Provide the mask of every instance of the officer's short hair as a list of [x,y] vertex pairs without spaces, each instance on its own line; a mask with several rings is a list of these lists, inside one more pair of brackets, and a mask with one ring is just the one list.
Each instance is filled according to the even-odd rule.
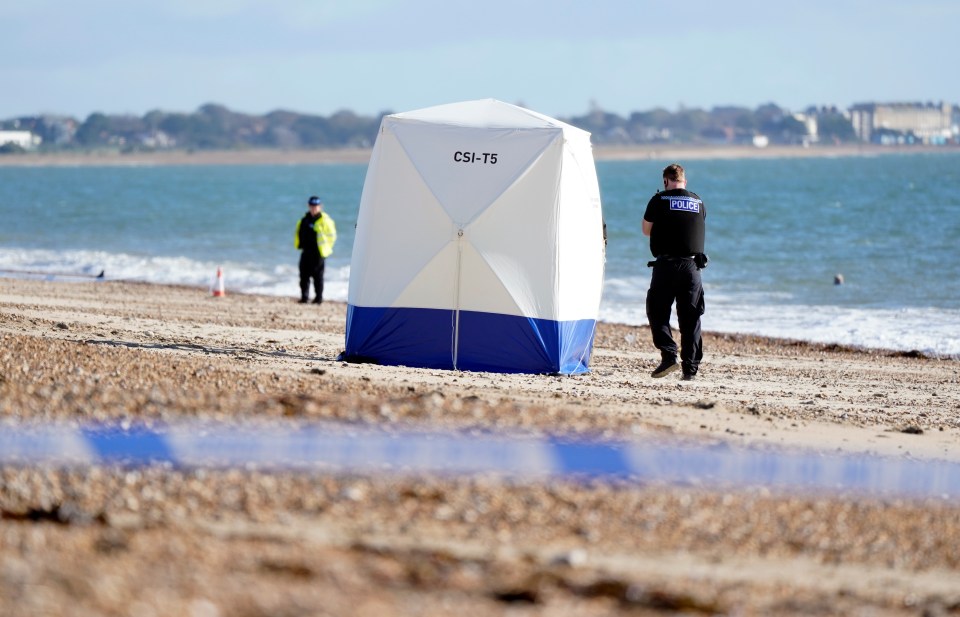
[[685,182],[685,170],[680,164],[674,163],[664,168],[663,173],[663,179],[675,182]]

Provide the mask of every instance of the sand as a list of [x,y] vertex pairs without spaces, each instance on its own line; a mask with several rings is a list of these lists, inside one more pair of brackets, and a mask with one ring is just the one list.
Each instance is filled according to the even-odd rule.
[[[338,163],[365,164],[369,161],[370,149],[358,148],[318,149],[251,149],[211,151],[168,150],[137,152],[123,152],[112,150],[81,152],[24,153],[12,155],[0,155],[0,167],[145,166],[192,165],[334,164]],[[853,156],[877,156],[893,154],[947,154],[960,152],[960,148],[953,146],[885,146],[858,143],[854,144],[803,146],[775,145],[762,148],[746,145],[608,145],[594,146],[594,156],[597,161],[625,160],[683,161],[709,159],[842,157]]]
[[[823,492],[797,493],[761,487],[730,488],[631,481],[507,479],[486,475],[463,477],[209,469],[9,466],[0,469],[0,615],[520,615],[697,614],[803,614],[936,615],[960,612],[960,499]],[[214,299],[206,289],[113,282],[70,283],[0,278],[0,424],[31,422],[257,422],[281,427],[322,420],[400,429],[482,430],[499,434],[600,436],[622,440],[667,439],[712,446],[803,449],[926,460],[960,461],[960,391],[958,361],[747,336],[706,334],[701,380],[650,379],[657,357],[646,328],[603,323],[599,326],[590,374],[568,377],[494,374],[349,364],[336,360],[344,344],[345,304],[299,305],[293,299],[236,294]]]

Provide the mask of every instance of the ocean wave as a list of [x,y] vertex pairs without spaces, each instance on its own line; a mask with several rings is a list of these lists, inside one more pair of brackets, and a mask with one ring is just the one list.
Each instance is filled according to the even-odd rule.
[[[846,345],[865,348],[920,352],[941,357],[960,357],[960,311],[934,308],[862,309],[842,307],[799,305],[759,305],[751,303],[732,303],[711,305],[708,295],[707,310],[702,319],[702,328],[709,332],[750,334],[818,343]],[[644,306],[605,300],[601,306],[600,317],[602,321],[643,326],[648,324]],[[675,311],[671,322],[675,330],[678,326]]]
[[[960,357],[960,310],[939,308],[865,308],[792,304],[784,294],[764,295],[712,289],[707,285],[707,311],[702,321],[705,332],[740,333],[871,348],[908,351],[915,350],[939,356]],[[295,262],[266,265],[235,262],[199,261],[181,257],[143,256],[95,251],[57,251],[33,249],[0,248],[0,275],[11,277],[38,277],[53,280],[88,280],[103,271],[103,280],[130,281],[212,288],[216,281],[217,268],[222,268],[226,290],[235,292],[294,297],[299,295],[297,266]],[[607,278],[599,315],[601,321],[646,326],[645,299],[649,277]],[[324,295],[328,300],[347,301],[350,267],[332,262],[327,266]]]
[[[226,289],[238,292],[283,296],[299,296],[297,263],[268,265],[232,262],[199,261],[181,257],[145,256],[97,251],[59,251],[28,249],[0,249],[0,275],[64,280],[86,279],[103,272],[103,279],[110,281],[128,281],[158,284],[212,287],[216,282],[217,269],[221,269]],[[350,266],[340,267],[327,267],[325,298],[346,301]]]

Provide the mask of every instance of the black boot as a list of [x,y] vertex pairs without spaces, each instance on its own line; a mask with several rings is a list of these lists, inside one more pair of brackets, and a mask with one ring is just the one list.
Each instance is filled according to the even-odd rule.
[[659,366],[650,374],[654,378],[660,378],[679,369],[680,366],[675,357],[664,357]]

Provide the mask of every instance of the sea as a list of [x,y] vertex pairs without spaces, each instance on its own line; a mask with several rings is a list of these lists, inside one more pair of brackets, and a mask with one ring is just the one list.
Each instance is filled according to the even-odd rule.
[[[711,332],[753,334],[822,343],[960,357],[960,152],[824,157],[679,160],[687,169],[688,187],[706,201],[708,266],[703,272],[706,300],[703,328]],[[346,301],[354,231],[366,170],[366,164],[213,165],[209,166],[0,166],[0,290],[5,277],[71,281],[116,280],[196,286],[199,298],[208,295],[220,267],[227,292],[241,292],[298,298],[294,229],[311,194],[321,195],[340,236],[326,269],[326,299]],[[601,321],[646,325],[644,300],[649,283],[649,243],[640,230],[645,203],[661,185],[661,169],[673,160],[597,161],[608,241]]]

